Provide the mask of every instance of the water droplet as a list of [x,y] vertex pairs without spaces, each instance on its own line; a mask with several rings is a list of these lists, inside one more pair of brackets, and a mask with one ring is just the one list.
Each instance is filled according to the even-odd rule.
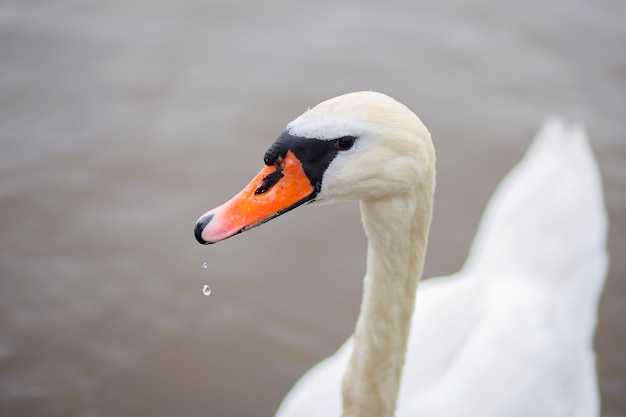
[[203,267],[206,269],[208,266],[207,261],[203,261]]
[[202,291],[205,296],[209,296],[211,293],[211,289],[209,285],[205,284]]

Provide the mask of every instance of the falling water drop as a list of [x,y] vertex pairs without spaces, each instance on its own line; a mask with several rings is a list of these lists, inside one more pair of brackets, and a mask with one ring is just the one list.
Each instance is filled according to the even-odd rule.
[[206,269],[208,266],[207,261],[203,261],[203,267]]
[[205,296],[209,296],[211,293],[211,289],[209,285],[205,284],[202,291]]

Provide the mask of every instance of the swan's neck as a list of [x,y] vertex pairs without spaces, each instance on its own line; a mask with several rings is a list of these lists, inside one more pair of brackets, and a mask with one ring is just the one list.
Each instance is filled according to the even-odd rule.
[[354,349],[343,382],[343,417],[365,416],[390,417],[394,415],[411,323],[417,286],[422,274],[432,210],[434,184],[405,199],[397,198],[361,202],[362,219],[368,240],[368,251],[367,270],[364,280],[363,298],[354,336]]

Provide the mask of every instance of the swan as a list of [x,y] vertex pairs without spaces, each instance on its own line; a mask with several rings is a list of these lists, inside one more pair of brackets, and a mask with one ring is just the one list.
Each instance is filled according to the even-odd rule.
[[596,309],[608,265],[606,246],[607,222],[599,173],[583,130],[553,119],[545,124],[521,163],[504,179],[488,206],[463,269],[455,275],[426,280],[420,284],[433,208],[435,184],[435,152],[429,131],[412,111],[389,96],[373,92],[355,92],[320,103],[291,122],[264,155],[265,167],[242,191],[226,203],[200,216],[194,228],[196,239],[203,244],[215,243],[257,226],[303,204],[358,200],[368,243],[362,302],[354,334],[336,353],[309,370],[284,398],[276,416],[402,416],[598,416],[600,408],[592,340],[597,318]]

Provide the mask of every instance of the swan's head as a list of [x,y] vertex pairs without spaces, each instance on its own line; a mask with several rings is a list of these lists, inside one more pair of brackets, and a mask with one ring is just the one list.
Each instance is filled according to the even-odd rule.
[[303,204],[314,202],[322,203],[349,200],[373,200],[409,193],[417,193],[422,186],[430,182],[434,173],[435,155],[429,132],[416,115],[403,105],[388,96],[373,92],[358,92],[332,98],[307,111],[290,123],[264,156],[265,167],[241,192],[224,204],[202,215],[195,226],[195,235],[200,244],[214,243],[250,229]]

